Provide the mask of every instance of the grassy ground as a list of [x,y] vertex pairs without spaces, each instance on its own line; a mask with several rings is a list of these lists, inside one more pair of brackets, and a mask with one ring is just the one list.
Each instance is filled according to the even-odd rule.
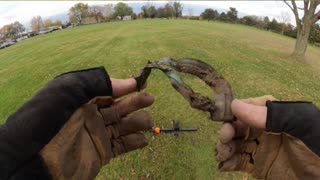
[[[7,117],[31,97],[45,84],[51,79],[63,72],[104,65],[112,77],[124,78],[136,75],[148,60],[157,60],[163,57],[171,57],[175,58],[190,57],[200,59],[212,65],[230,82],[238,98],[243,98],[271,94],[282,100],[308,100],[320,105],[320,48],[309,47],[306,62],[294,60],[289,56],[294,44],[294,40],[274,33],[259,30],[246,26],[200,21],[176,20],[147,20],[141,21],[114,22],[68,29],[32,38],[0,51],[0,122],[4,123]],[[214,123],[207,120],[208,115],[197,111],[190,108],[180,95],[175,92],[164,75],[156,71],[150,78],[146,91],[154,95],[156,99],[155,103],[149,110],[153,113],[155,125],[169,127],[172,119],[179,119],[183,127],[194,127],[199,128],[199,132],[192,134],[185,134],[179,137],[168,135],[153,136],[149,133],[150,145],[142,150],[134,152],[116,159],[102,169],[97,179],[247,179],[246,175],[233,173],[225,174],[217,172],[217,163],[214,157],[214,151],[219,123]],[[186,81],[193,84],[196,91],[207,94],[212,93],[197,79],[187,76]]]

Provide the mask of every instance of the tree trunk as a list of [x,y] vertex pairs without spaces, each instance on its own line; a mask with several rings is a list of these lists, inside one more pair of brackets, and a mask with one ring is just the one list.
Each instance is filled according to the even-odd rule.
[[295,46],[294,51],[292,54],[297,57],[304,57],[305,53],[307,49],[308,44],[308,40],[311,28],[311,22],[304,22],[304,24],[298,28],[297,37]]
[[82,18],[80,16],[78,19],[78,24],[76,25],[81,25],[82,21]]

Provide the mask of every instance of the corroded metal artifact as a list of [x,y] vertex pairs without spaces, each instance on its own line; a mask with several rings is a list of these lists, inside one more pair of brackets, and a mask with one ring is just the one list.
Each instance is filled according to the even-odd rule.
[[[209,112],[210,116],[213,121],[233,121],[234,117],[231,111],[231,103],[234,97],[230,84],[211,66],[199,60],[187,58],[177,60],[170,58],[166,58],[159,61],[151,62],[148,63],[139,76],[135,78],[137,81],[137,86],[139,90],[143,88],[152,69],[158,69],[165,73],[171,82],[172,86],[188,101],[192,108],[200,110]],[[214,91],[215,95],[215,101],[203,96],[198,93],[194,92],[188,85],[184,83],[179,74],[179,72],[195,75],[207,84]]]

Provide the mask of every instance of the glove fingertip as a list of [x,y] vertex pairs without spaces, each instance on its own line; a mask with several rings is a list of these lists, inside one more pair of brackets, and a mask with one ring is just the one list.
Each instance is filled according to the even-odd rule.
[[232,124],[230,123],[224,123],[219,132],[219,138],[218,136],[219,140],[223,143],[226,143],[230,141],[234,138],[235,134],[235,130]]
[[148,145],[148,142],[146,138],[143,133],[139,132],[135,133],[133,133],[122,137],[123,141],[125,147],[127,152],[132,151],[138,149],[140,149]]

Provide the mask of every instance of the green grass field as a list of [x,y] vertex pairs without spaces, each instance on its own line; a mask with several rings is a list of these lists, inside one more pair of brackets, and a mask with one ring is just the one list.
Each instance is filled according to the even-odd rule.
[[[117,78],[125,78],[137,75],[147,62],[166,57],[180,58],[185,57],[190,57],[203,60],[217,69],[231,84],[238,98],[244,98],[271,94],[281,100],[303,100],[312,101],[320,106],[320,48],[309,47],[306,61],[293,60],[290,55],[294,45],[294,39],[268,32],[245,26],[203,21],[177,20],[142,20],[140,21],[114,22],[73,28],[35,37],[21,42],[13,46],[0,51],[0,122],[4,123],[7,117],[34,95],[36,91],[53,78],[63,72],[99,66],[105,66],[111,76]],[[115,159],[102,169],[97,179],[247,179],[246,175],[238,173],[219,173],[215,159],[215,147],[217,132],[221,124],[210,122],[207,114],[192,109],[180,95],[174,91],[166,77],[160,72],[154,72],[149,79],[147,91],[154,95],[156,100],[153,106],[148,109],[152,112],[156,126],[171,127],[171,120],[179,119],[182,126],[199,128],[198,132],[191,134],[184,134],[179,137],[175,137],[171,135],[148,136],[150,143],[148,147]],[[185,76],[186,81],[190,83],[195,90],[201,93],[210,95],[210,91],[197,79],[189,76]]]

